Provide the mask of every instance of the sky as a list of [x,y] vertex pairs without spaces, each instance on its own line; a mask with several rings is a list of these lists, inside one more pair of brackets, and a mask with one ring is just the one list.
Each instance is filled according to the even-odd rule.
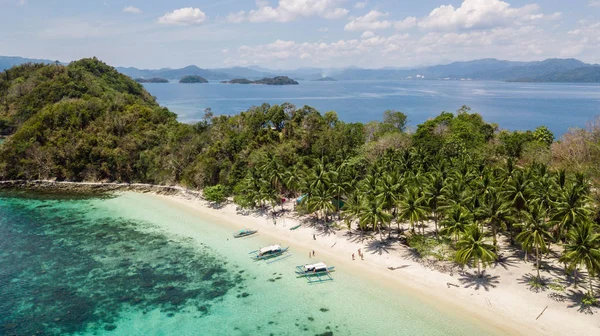
[[368,68],[422,66],[491,57],[501,59],[520,61],[540,60],[548,58],[576,58],[591,63],[600,63],[600,0],[314,0],[13,0],[0,0],[0,55],[68,61],[95,56],[113,66],[133,66],[139,68],[183,67],[192,64],[207,68],[256,65],[271,68],[286,69],[302,67],[317,67],[326,68],[356,66]]

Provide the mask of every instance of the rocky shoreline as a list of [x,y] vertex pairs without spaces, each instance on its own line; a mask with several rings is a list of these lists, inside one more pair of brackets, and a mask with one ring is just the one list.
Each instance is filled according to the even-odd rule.
[[28,180],[10,180],[8,181],[0,181],[0,190],[5,189],[19,189],[35,191],[45,191],[75,193],[99,193],[106,192],[129,191],[144,193],[152,193],[164,195],[179,195],[188,198],[202,198],[202,192],[191,190],[178,186],[165,186],[139,183],[89,182],[75,182],[61,181],[39,180],[30,181]]

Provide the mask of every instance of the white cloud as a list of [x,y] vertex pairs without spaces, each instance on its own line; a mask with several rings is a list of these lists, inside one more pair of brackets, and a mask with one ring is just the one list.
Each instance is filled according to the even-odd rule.
[[372,30],[383,29],[391,27],[392,23],[387,20],[379,20],[382,18],[387,16],[389,14],[385,13],[373,10],[363,16],[352,19],[345,27],[344,29],[348,31],[363,31]]
[[370,38],[375,36],[375,34],[371,31],[365,31],[361,36],[362,39],[365,39]]
[[235,13],[230,13],[227,17],[227,21],[233,23],[241,23],[245,21],[246,17],[245,13],[244,11],[240,11]]
[[516,60],[537,60],[554,57],[581,57],[585,55],[594,55],[600,53],[600,22],[586,22],[571,31],[569,35],[533,25],[534,21],[523,20],[521,25],[500,26],[488,29],[475,29],[471,30],[415,32],[414,34],[398,33],[387,36],[379,36],[371,30],[365,30],[359,38],[326,42],[310,42],[278,40],[268,44],[248,46],[230,52],[228,64],[259,64],[277,66],[282,68],[304,66],[347,66],[354,65],[370,67],[376,67],[394,65],[413,66],[428,63],[439,63],[449,60],[467,60],[492,57]]
[[419,21],[419,27],[429,30],[449,30],[472,29],[487,29],[495,27],[502,26],[525,20],[537,19],[542,18],[538,15],[539,6],[534,4],[528,5],[518,8],[513,8],[509,3],[499,0],[465,0],[458,9],[451,5],[443,5],[431,11],[429,15]]
[[588,6],[593,7],[600,7],[600,0],[591,0],[588,2]]
[[311,17],[315,16],[327,19],[338,19],[347,15],[349,11],[338,6],[344,0],[279,0],[277,7],[270,6],[268,2],[263,0],[256,1],[258,9],[248,11],[250,12],[241,11],[229,14],[227,18],[229,22],[238,23],[246,21],[255,23],[260,22],[290,22],[302,17]]
[[123,9],[123,12],[127,13],[136,14],[140,14],[142,12],[139,8],[132,6],[128,6]]
[[168,13],[163,16],[159,18],[158,22],[162,24],[177,25],[195,25],[203,23],[207,18],[206,14],[198,8],[193,8],[189,7],[175,10],[172,12]]
[[358,9],[361,9],[366,7],[367,3],[365,2],[360,2],[356,3],[354,7]]
[[394,23],[394,25],[395,29],[400,30],[406,30],[414,27],[418,25],[418,21],[416,17],[408,17],[402,21],[398,21]]

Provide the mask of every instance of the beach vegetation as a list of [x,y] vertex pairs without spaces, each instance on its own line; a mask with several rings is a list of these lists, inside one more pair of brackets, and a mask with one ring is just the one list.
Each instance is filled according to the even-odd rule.
[[220,184],[217,184],[217,185],[204,188],[203,191],[203,195],[205,199],[211,202],[216,203],[218,204],[223,202],[227,199],[228,193],[227,187],[224,186]]

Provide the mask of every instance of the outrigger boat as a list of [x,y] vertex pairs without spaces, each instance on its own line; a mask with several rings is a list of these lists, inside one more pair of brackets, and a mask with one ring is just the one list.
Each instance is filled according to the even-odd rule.
[[334,266],[328,266],[322,262],[318,263],[296,266],[296,273],[300,276],[304,276],[310,283],[319,282],[329,281],[333,280],[330,274],[334,270]]
[[250,254],[254,254],[252,258],[257,261],[260,260],[264,260],[278,257],[280,256],[289,250],[289,247],[283,248],[279,245],[273,245],[265,247],[264,247],[258,250],[250,252]]
[[258,230],[242,229],[244,230],[241,230],[235,234],[234,233],[234,238],[240,238],[249,236],[254,234],[258,232]]

